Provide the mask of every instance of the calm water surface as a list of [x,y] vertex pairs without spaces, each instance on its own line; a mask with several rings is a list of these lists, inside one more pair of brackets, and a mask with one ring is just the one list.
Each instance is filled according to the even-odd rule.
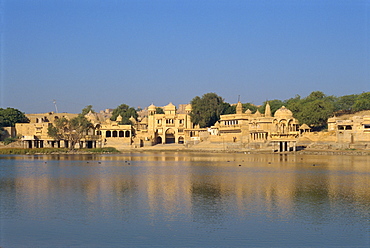
[[339,247],[370,247],[370,156],[332,156],[282,155],[222,154],[159,152],[155,153],[129,153],[118,155],[70,155],[0,156],[0,246],[4,248],[13,247]]

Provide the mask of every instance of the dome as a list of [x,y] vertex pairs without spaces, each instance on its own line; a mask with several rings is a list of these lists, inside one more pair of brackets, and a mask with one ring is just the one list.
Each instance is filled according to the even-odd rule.
[[260,117],[263,115],[259,112],[258,108],[257,110],[254,114],[255,117]]
[[141,119],[140,123],[145,124],[149,123],[148,122],[148,119],[149,118],[145,117]]
[[151,104],[148,108],[148,110],[156,110],[156,106],[153,104]]
[[245,114],[251,115],[252,113],[253,112],[249,109],[248,108],[245,112]]
[[189,104],[185,107],[185,111],[191,111],[192,109],[192,108],[191,104]]
[[128,119],[133,123],[131,124],[136,124],[136,121],[134,117],[132,116]]
[[167,111],[175,111],[176,109],[176,107],[171,103],[170,103],[163,108]]
[[283,106],[275,112],[274,116],[277,117],[292,117],[293,115],[293,113],[288,109],[284,106]]

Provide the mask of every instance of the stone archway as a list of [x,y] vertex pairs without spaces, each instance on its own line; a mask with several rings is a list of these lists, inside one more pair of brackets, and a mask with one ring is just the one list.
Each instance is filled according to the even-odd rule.
[[283,134],[287,133],[287,121],[285,119],[281,119],[283,120],[280,120],[279,125],[279,131],[282,135]]
[[170,128],[171,129],[167,129],[165,133],[165,142],[166,144],[175,143],[175,132],[174,130]]
[[156,139],[156,144],[162,144],[162,137],[160,136],[159,135]]
[[184,144],[184,137],[180,136],[178,140],[179,145],[180,144]]

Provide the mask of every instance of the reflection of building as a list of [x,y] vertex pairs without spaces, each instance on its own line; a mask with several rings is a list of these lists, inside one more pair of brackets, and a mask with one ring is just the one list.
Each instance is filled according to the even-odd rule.
[[270,145],[275,147],[275,149],[282,151],[295,150],[295,142],[299,134],[298,127],[298,121],[293,116],[292,112],[283,106],[275,112],[274,116],[272,116],[269,103],[266,106],[265,113],[261,114],[258,110],[254,114],[248,109],[243,113],[241,101],[237,103],[236,110],[236,114],[224,115],[220,115],[220,120],[215,126],[218,130],[218,136],[211,136],[210,140],[214,142],[226,142],[246,144],[254,144],[259,147]]

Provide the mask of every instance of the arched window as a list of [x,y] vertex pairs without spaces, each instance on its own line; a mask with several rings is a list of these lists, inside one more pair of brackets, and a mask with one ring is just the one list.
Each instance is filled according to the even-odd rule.
[[126,131],[125,133],[125,137],[130,137],[130,131]]
[[106,131],[106,137],[111,137],[111,131]]
[[117,137],[117,131],[113,131],[112,134],[113,137]]
[[124,137],[124,131],[119,131],[119,137]]

